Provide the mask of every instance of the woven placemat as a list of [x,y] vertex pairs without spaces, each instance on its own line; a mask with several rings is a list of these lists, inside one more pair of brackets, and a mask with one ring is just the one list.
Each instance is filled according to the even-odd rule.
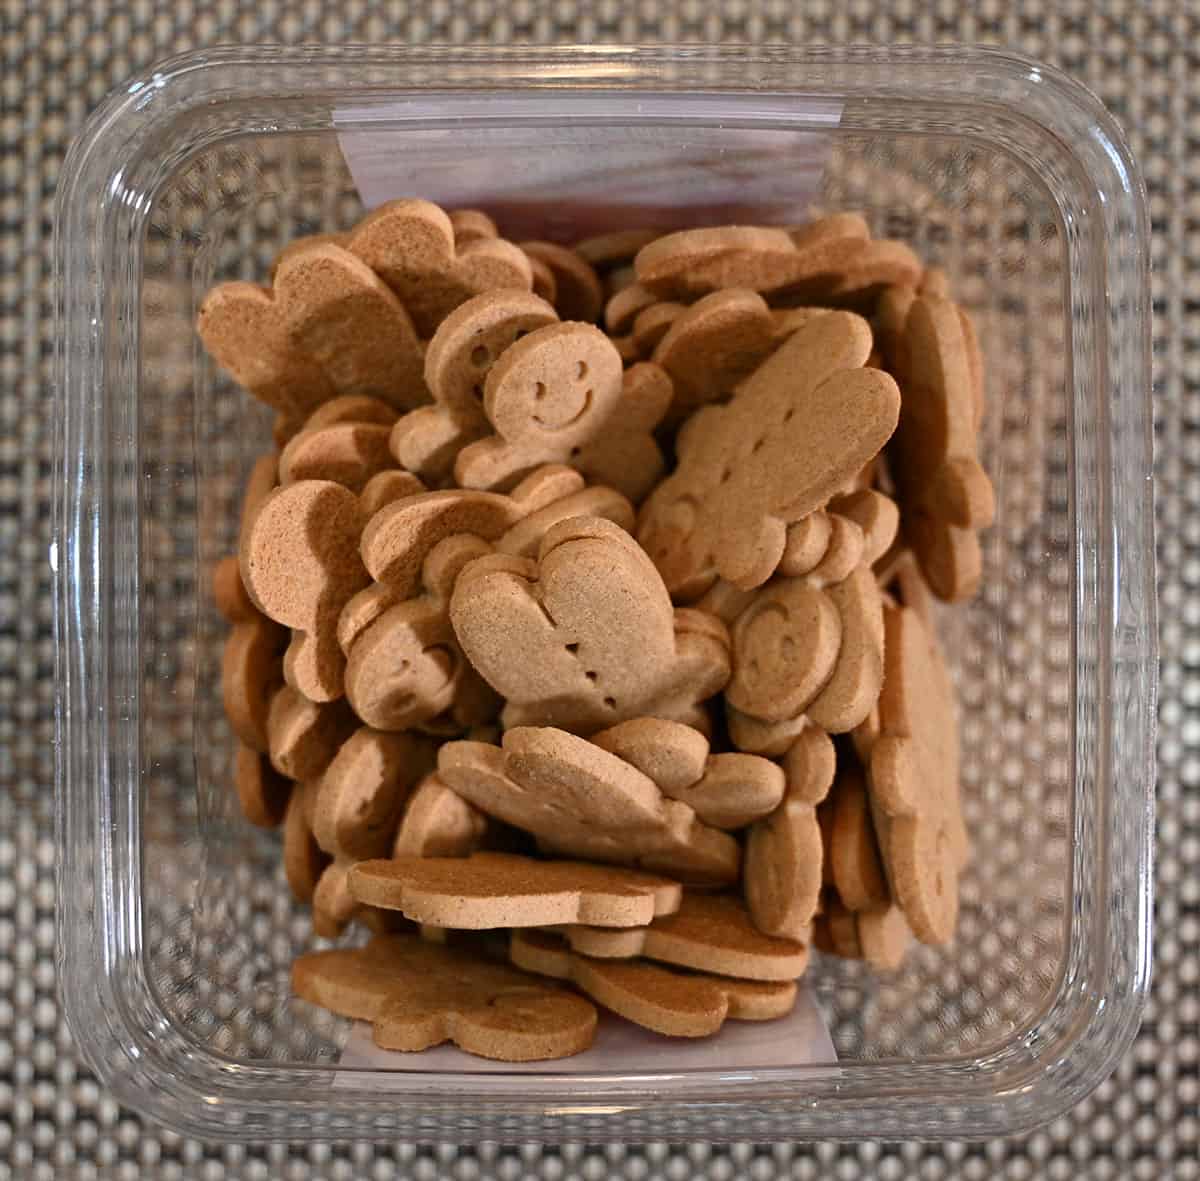
[[[641,1],[512,0],[495,16],[488,5],[447,0],[284,4],[278,0],[177,0],[173,4],[0,0],[0,627],[0,1179],[87,1178],[449,1178],[779,1178],[1198,1178],[1200,1168],[1200,683],[1191,680],[1200,662],[1200,187],[1200,9],[1184,0],[968,4],[881,3],[877,0]],[[47,554],[53,424],[46,408],[52,373],[50,243],[52,198],[65,148],[93,105],[128,75],[171,53],[221,42],[305,42],[607,41],[979,42],[1003,45],[1057,64],[1092,87],[1126,127],[1149,186],[1154,238],[1154,338],[1162,652],[1155,983],[1143,1030],[1117,1074],[1074,1111],[1033,1136],[975,1144],[897,1143],[610,1147],[339,1145],[253,1147],[208,1145],[164,1132],[117,1105],[78,1060],[57,1003],[54,950],[53,663]]]

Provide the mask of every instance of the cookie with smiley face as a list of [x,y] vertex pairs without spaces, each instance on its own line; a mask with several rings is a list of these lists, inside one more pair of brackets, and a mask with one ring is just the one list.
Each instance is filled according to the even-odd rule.
[[545,326],[510,345],[490,369],[484,388],[484,409],[496,433],[466,446],[455,461],[455,478],[462,487],[503,490],[542,463],[565,463],[579,470],[589,481],[612,487],[637,502],[649,491],[663,471],[663,456],[652,434],[671,400],[671,384],[661,367],[643,363],[624,371],[619,351],[602,331],[590,324],[570,322]]

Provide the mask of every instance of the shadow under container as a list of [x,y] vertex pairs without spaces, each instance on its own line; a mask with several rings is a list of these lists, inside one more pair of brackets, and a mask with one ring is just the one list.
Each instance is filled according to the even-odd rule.
[[[175,58],[127,85],[96,112],[64,164],[56,219],[60,365],[56,526],[61,980],[70,1024],[82,1052],[117,1098],[186,1133],[203,1137],[630,1140],[954,1137],[1016,1133],[1069,1108],[1111,1070],[1137,1028],[1149,974],[1155,648],[1145,208],[1140,182],[1118,128],[1090,93],[1048,67],[996,52],[613,47],[545,49],[227,49]],[[838,1065],[691,1071],[674,1068],[669,1040],[654,1073],[583,1074],[566,1059],[551,1074],[430,1072],[416,1055],[391,1072],[335,1070],[348,1025],[288,996],[289,964],[315,940],[281,875],[278,839],[241,821],[231,787],[232,741],[220,708],[221,623],[208,584],[214,562],[234,548],[240,491],[252,461],[270,445],[270,417],[211,364],[192,331],[199,300],[215,281],[265,278],[272,257],[295,235],[347,228],[362,210],[337,131],[393,134],[408,174],[481,185],[469,203],[489,207],[488,182],[555,167],[586,177],[588,161],[651,157],[696,177],[748,176],[742,221],[773,217],[794,195],[817,134],[827,135],[813,208],[863,210],[876,233],[902,238],[940,268],[975,319],[988,363],[982,455],[997,488],[997,523],[984,537],[985,577],[976,601],[941,613],[939,626],[961,697],[964,802],[974,849],[953,947],[916,947],[891,975],[817,956],[808,976],[838,1052]],[[595,170],[595,205],[608,225],[632,224],[611,166]],[[692,172],[697,142],[712,150]]]

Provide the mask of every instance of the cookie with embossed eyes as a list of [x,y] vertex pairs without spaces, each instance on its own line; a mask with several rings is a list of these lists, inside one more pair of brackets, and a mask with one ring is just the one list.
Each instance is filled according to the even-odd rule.
[[742,382],[729,404],[705,406],[687,421],[676,440],[677,469],[657,487],[641,508],[637,537],[658,568],[672,596],[693,603],[720,577],[746,590],[762,585],[778,569],[788,547],[788,527],[827,505],[880,450],[895,430],[901,400],[894,379],[881,371],[863,367],[871,351],[872,331],[863,318],[845,311],[818,315],[795,332]]
[[539,328],[509,346],[490,369],[484,388],[484,409],[495,433],[465,446],[455,461],[455,480],[465,488],[506,489],[539,464],[570,464],[591,481],[612,487],[637,502],[649,491],[663,471],[663,456],[652,434],[671,399],[671,382],[657,365],[641,364],[624,371],[619,351],[602,331],[590,324],[569,322]]
[[699,720],[699,705],[719,691],[728,680],[728,634],[718,619],[700,611],[674,611],[660,576],[642,548],[624,530],[604,519],[581,517],[556,524],[543,538],[536,560],[494,555],[472,561],[457,578],[449,613],[460,645],[473,666],[506,701],[505,725],[555,725],[584,734],[639,716],[655,716],[692,723]]

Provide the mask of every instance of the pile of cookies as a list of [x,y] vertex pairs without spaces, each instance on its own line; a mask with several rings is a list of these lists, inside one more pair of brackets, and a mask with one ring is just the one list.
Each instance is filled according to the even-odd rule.
[[515,1061],[571,1055],[591,1044],[599,1005],[662,1035],[709,1036],[727,1019],[766,1020],[789,1012],[812,948],[895,967],[912,938],[939,945],[952,937],[968,844],[960,809],[955,698],[933,631],[932,602],[972,596],[982,573],[978,533],[993,516],[993,491],[978,459],[983,367],[969,318],[905,244],[873,238],[860,216],[839,213],[800,227],[720,227],[665,233],[625,229],[575,245],[505,241],[486,214],[402,199],[374,211],[349,232],[299,239],[280,254],[267,287],[234,281],[212,289],[199,312],[199,334],[217,364],[276,412],[274,449],[255,464],[246,490],[238,550],[215,570],[215,600],[231,625],[223,660],[224,707],[238,740],[235,784],[248,821],[282,828],[285,876],[323,937],[365,923],[369,943],[301,955],[292,974],[298,996],[372,1024],[380,1046],[413,1051],[450,1039],[474,1054]]

